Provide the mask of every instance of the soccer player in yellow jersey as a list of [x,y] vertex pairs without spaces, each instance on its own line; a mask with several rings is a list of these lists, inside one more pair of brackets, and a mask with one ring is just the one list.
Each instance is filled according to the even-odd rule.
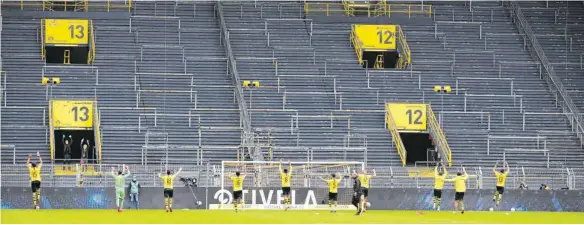
[[358,178],[360,181],[362,191],[361,192],[363,195],[363,200],[362,205],[363,203],[363,208],[362,212],[365,212],[367,207],[366,206],[368,201],[367,200],[368,194],[368,190],[370,186],[370,179],[376,176],[376,172],[373,168],[373,175],[368,175],[366,169],[363,169],[361,174],[358,175]]
[[238,212],[238,205],[242,205],[242,200],[243,192],[242,194],[243,187],[243,183],[246,176],[245,171],[245,165],[243,166],[244,170],[244,173],[242,174],[238,171],[234,174],[236,175],[231,175],[230,178],[232,180],[233,184],[233,201],[235,212]]
[[499,171],[495,170],[497,169],[498,161],[493,169],[493,171],[497,179],[496,186],[496,190],[493,197],[493,202],[495,205],[495,207],[498,207],[502,199],[502,196],[504,192],[504,188],[507,176],[509,172],[509,168],[507,163],[505,160],[504,164],[504,168]]
[[292,169],[291,163],[289,160],[289,167],[286,169],[282,169],[282,165],[281,161],[279,165],[280,177],[281,175],[282,193],[286,206],[285,210],[289,210],[291,202],[290,198],[291,186],[291,179],[292,173],[291,175]]
[[[326,182],[329,186],[329,196],[328,200],[329,208],[331,213],[336,212],[336,210],[338,203],[338,188],[339,184],[341,181],[342,177],[337,177],[335,173],[331,174],[331,178],[327,180],[322,178],[319,178],[322,180]],[[334,202],[334,206],[333,208],[333,204]]]
[[158,175],[163,181],[165,203],[165,205],[166,212],[172,212],[173,196],[174,180],[177,175],[181,172],[182,168],[178,168],[180,169],[174,174],[172,174],[170,170],[166,170],[166,175],[162,176],[159,173]]
[[461,213],[464,214],[464,196],[466,189],[466,182],[468,178],[468,174],[466,172],[464,168],[463,169],[464,173],[462,172],[458,172],[456,177],[451,179],[445,179],[445,181],[455,182],[455,193],[454,212],[455,214],[458,210],[458,206],[460,202],[461,209]]
[[440,165],[436,165],[434,173],[435,178],[435,182],[433,196],[434,194],[433,201],[433,209],[437,209],[439,212],[441,207],[441,203],[442,191],[447,174],[446,168],[445,168],[444,164],[442,164],[442,168],[439,172],[438,166]]
[[29,174],[31,182],[31,186],[33,198],[33,208],[35,209],[39,209],[40,198],[41,178],[41,174],[40,176],[42,165],[42,159],[39,152],[37,152],[37,155],[39,159],[39,164],[31,163],[32,154],[29,153],[27,161],[27,167],[29,171]]

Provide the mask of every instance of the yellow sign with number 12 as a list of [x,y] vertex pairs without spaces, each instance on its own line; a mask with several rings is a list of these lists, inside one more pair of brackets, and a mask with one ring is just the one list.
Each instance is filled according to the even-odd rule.
[[426,104],[398,104],[390,103],[389,108],[390,112],[393,118],[398,130],[422,131],[427,129]]
[[89,128],[93,127],[93,109],[94,101],[86,101],[64,100],[52,100],[52,114],[53,126],[56,128]]
[[355,25],[355,30],[358,37],[363,43],[363,48],[367,49],[371,49],[390,50],[396,49],[396,25]]
[[54,19],[44,19],[45,29],[45,43],[51,45],[88,45],[88,20],[76,20]]

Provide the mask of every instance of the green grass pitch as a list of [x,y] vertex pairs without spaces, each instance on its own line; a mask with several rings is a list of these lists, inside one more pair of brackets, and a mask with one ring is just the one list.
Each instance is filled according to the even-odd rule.
[[1,223],[95,223],[99,224],[118,223],[143,223],[148,224],[165,223],[170,224],[179,223],[242,223],[279,224],[294,223],[298,224],[323,223],[340,223],[344,224],[367,223],[439,223],[443,224],[458,223],[582,223],[584,219],[584,213],[552,212],[476,212],[468,211],[463,214],[454,214],[450,211],[424,211],[422,215],[418,215],[415,211],[385,211],[371,210],[360,216],[355,216],[353,211],[340,211],[336,213],[330,213],[326,211],[267,211],[249,210],[237,213],[233,211],[189,210],[176,210],[172,213],[167,213],[163,210],[124,210],[121,214],[113,209],[109,210],[25,210],[7,209],[1,211]]

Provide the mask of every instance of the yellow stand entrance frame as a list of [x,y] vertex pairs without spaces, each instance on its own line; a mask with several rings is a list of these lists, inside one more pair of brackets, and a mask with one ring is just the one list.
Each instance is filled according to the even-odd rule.
[[[97,157],[97,163],[101,163],[101,141],[100,124],[97,106],[96,102],[92,100],[51,100],[49,106],[50,145],[51,160],[55,162],[55,142],[56,138],[55,133],[56,130],[92,130],[94,134],[95,149]],[[66,170],[59,168],[55,168],[55,175],[75,175],[76,171]],[[88,173],[83,175],[92,175],[94,170],[87,165],[84,167]]]

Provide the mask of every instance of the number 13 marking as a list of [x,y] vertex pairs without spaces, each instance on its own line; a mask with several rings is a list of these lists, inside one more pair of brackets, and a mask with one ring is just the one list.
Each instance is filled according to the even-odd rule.
[[[76,121],[80,120],[81,121],[87,121],[89,118],[89,114],[88,116],[89,110],[87,107],[83,106],[78,108],[77,105],[70,110],[74,113],[74,120]],[[81,117],[79,114],[80,112],[82,115]]]
[[[80,25],[74,26],[75,25],[71,25],[67,28],[70,30],[70,38],[72,39],[76,38],[78,39],[82,39],[84,36],[84,26]],[[76,35],[75,29],[76,30],[78,31]]]

